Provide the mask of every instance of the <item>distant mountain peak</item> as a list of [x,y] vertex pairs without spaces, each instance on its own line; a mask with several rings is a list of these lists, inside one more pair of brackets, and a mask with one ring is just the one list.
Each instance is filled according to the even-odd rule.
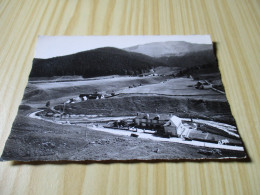
[[133,47],[124,48],[125,51],[134,52],[144,54],[153,57],[157,58],[169,56],[181,56],[189,53],[193,53],[202,51],[213,50],[212,44],[201,44],[191,43],[183,41],[168,41],[166,42],[155,42],[141,45],[131,46]]

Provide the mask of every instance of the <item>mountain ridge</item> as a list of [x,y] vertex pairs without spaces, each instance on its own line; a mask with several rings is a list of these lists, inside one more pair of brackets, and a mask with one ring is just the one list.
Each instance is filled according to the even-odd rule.
[[64,56],[55,57],[47,59],[42,59],[36,58],[33,60],[33,64],[31,72],[29,77],[52,76],[77,75],[81,75],[85,77],[105,76],[113,74],[126,75],[134,75],[141,74],[142,72],[150,70],[152,67],[160,65],[161,66],[167,65],[151,57],[141,54],[132,52],[128,52],[117,48],[109,47],[105,47],[103,48],[99,48],[92,50],[90,50]]
[[[138,75],[147,72],[152,68],[161,66],[178,67],[186,68],[189,67],[208,64],[212,65],[216,64],[216,58],[213,52],[212,45],[205,45],[184,43],[184,45],[193,47],[193,49],[185,49],[179,50],[179,54],[175,56],[175,53],[167,55],[163,55],[160,57],[152,57],[148,55],[134,51],[131,52],[124,49],[120,49],[112,47],[106,47],[89,50],[73,54],[46,59],[34,58],[30,77],[45,77],[60,76],[79,75],[85,77],[91,77],[112,75],[116,74],[121,75]],[[165,54],[166,49],[160,52]],[[182,42],[177,42],[184,47]],[[195,47],[200,47],[196,51]],[[164,45],[168,43],[163,43]]]
[[183,55],[188,53],[205,51],[210,50],[214,51],[213,50],[213,45],[211,44],[204,44],[192,43],[184,41],[168,41],[164,42],[156,42],[139,45],[134,46],[126,48],[123,49],[126,51],[135,52],[144,54],[153,57],[158,58],[168,56],[178,56]]

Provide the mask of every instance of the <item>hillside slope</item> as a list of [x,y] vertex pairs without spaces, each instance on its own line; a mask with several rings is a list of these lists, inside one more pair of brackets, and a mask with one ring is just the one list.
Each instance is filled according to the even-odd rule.
[[167,42],[160,42],[150,43],[142,45],[137,45],[132,47],[126,48],[123,50],[144,54],[157,59],[161,62],[169,66],[182,67],[190,67],[199,65],[203,65],[207,64],[214,65],[217,63],[216,58],[213,51],[213,44],[200,44],[190,43],[183,41],[169,41]]
[[123,49],[130,52],[134,52],[144,54],[153,57],[158,58],[168,56],[182,56],[185,54],[197,52],[206,51],[212,51],[213,47],[212,48],[212,44],[199,44],[191,43],[183,41],[169,41],[165,42],[157,42],[140,45],[133,46],[133,47]]
[[[110,47],[100,48],[81,52],[74,54],[46,59],[39,59],[35,58],[33,61],[33,66],[31,72],[30,77],[49,77],[58,76],[79,75],[85,77],[91,77],[113,75],[138,75],[148,71],[152,68],[163,66],[184,68],[203,65],[216,65],[217,62],[213,52],[212,45],[194,44],[184,42],[170,43],[166,42],[169,44],[163,43],[157,43],[140,46],[135,49],[127,49],[130,51]],[[151,55],[151,51],[158,54],[156,55]]]
[[90,77],[110,75],[114,74],[123,75],[136,75],[148,71],[155,66],[164,66],[166,65],[153,58],[142,54],[140,54],[126,51],[115,48],[107,47],[105,48],[100,48],[69,55],[65,56],[56,57],[48,59],[34,59],[30,77],[49,77],[53,76],[74,75],[81,75],[85,77]]

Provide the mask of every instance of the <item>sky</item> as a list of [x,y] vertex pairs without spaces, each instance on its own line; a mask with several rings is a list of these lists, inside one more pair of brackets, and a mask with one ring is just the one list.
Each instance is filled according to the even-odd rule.
[[79,52],[93,49],[103,47],[108,47],[125,48],[133,46],[138,45],[155,42],[178,41],[184,41],[192,43],[207,44],[212,44],[210,35],[158,35],[154,36],[155,35],[151,36],[38,36],[35,53],[35,58],[42,58],[44,59],[59,56],[67,55]]

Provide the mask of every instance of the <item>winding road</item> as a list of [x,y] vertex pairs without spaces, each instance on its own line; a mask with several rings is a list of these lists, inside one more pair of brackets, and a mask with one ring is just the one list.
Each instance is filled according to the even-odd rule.
[[[102,121],[121,120],[124,119],[129,118],[129,116],[121,117],[104,117],[88,115],[82,116],[78,115],[74,117],[80,120],[86,120],[89,122],[93,122],[92,124],[88,124],[86,128],[97,131],[101,131],[109,133],[118,135],[131,136],[132,132],[138,135],[138,138],[144,139],[148,139],[156,141],[160,141],[178,143],[192,145],[197,146],[201,146],[211,148],[225,149],[229,150],[244,151],[244,148],[239,146],[234,146],[217,144],[206,142],[192,140],[192,141],[183,140],[182,138],[170,137],[172,138],[166,138],[154,136],[153,133],[146,133],[141,129],[137,129],[137,131],[114,129],[109,128],[105,128],[102,126],[93,124],[97,121]],[[240,136],[234,132],[238,132],[237,131],[235,126],[229,125],[228,124],[211,121],[204,120],[200,119],[192,119],[196,122],[197,122],[209,125],[220,129],[232,135],[238,136],[239,137]],[[40,120],[43,120],[57,124],[64,125],[70,125],[70,123],[66,122],[70,120],[69,119],[65,120],[62,121],[57,118],[57,120],[48,119],[40,116],[37,116],[37,113],[41,112],[44,110],[39,110],[28,115],[28,117],[33,118]],[[183,118],[182,119],[183,121],[187,121],[191,119]]]

